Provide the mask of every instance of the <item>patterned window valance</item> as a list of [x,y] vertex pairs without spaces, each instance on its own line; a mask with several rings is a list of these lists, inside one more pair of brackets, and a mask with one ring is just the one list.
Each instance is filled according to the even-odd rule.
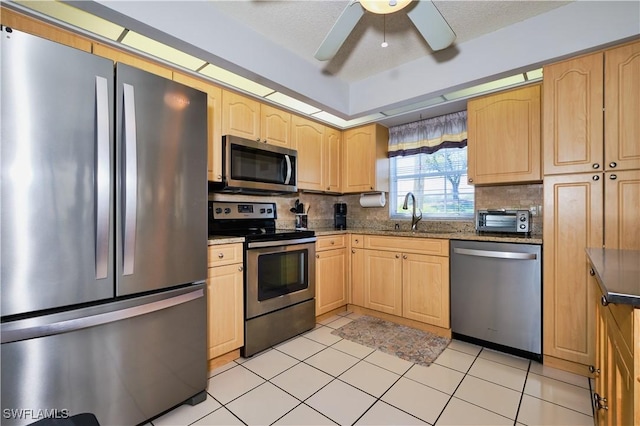
[[463,147],[467,145],[467,111],[459,112],[406,124],[392,127],[389,130],[389,138],[388,157],[412,155],[422,153],[432,154],[442,148]]

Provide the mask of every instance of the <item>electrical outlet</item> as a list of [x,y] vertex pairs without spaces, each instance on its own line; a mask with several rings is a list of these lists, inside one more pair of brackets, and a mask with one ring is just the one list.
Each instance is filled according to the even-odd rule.
[[537,216],[538,214],[538,206],[531,206],[530,205],[529,210],[532,216]]

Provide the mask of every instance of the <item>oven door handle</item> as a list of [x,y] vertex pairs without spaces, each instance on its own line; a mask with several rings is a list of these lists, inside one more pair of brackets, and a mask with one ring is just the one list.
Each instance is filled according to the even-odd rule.
[[285,246],[297,244],[315,243],[317,239],[316,237],[309,237],[305,238],[286,240],[265,241],[251,242],[247,243],[247,249],[257,248],[270,247],[281,246]]

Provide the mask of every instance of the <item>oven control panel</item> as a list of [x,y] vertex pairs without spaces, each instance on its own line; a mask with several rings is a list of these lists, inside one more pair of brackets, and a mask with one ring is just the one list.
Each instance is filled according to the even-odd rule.
[[273,219],[277,218],[276,211],[276,203],[235,202],[209,201],[209,213],[212,220],[229,219]]

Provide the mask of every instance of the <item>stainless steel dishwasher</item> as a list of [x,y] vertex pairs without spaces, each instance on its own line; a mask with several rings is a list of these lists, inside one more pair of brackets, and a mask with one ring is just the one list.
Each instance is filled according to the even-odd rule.
[[542,325],[541,308],[542,303],[541,282],[541,245],[451,240],[450,247],[451,323],[453,336],[481,344],[485,342],[500,349],[537,359],[541,358]]

